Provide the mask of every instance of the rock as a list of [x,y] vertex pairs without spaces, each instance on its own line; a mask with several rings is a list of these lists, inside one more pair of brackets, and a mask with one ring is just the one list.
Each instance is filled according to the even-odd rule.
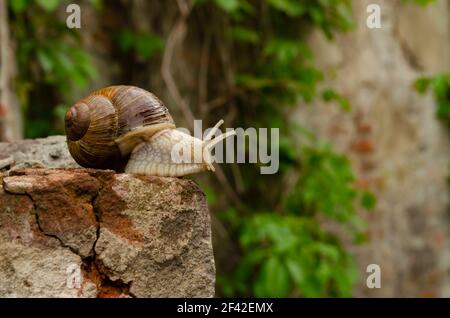
[[20,169],[0,176],[0,297],[212,297],[214,293],[215,271],[210,229],[210,219],[204,195],[193,181],[180,179],[117,174],[112,171],[87,169]]
[[80,166],[74,161],[69,152],[66,143],[66,136],[50,136],[50,137],[38,139],[31,139],[16,141],[12,143],[0,142],[0,169],[10,168],[17,169],[35,167],[61,168],[78,167]]

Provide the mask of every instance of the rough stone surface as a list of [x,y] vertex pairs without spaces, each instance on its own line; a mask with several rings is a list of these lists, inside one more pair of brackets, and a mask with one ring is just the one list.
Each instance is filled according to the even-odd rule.
[[[0,176],[0,297],[212,297],[214,293],[215,271],[211,242],[210,219],[204,195],[193,181],[174,178],[142,177],[125,174],[116,174],[112,171],[85,169],[28,169],[15,169]],[[81,278],[78,285],[75,275],[78,270]]]
[[19,169],[29,167],[67,168],[75,167],[79,167],[79,166],[70,155],[66,143],[66,136],[52,136],[47,138],[35,139],[29,139],[17,141],[12,143],[0,142],[0,171],[13,168]]
[[[351,112],[341,111],[339,107],[318,102],[314,107],[299,107],[292,118],[313,131],[323,140],[331,141],[335,149],[350,156],[356,175],[359,188],[372,190],[377,195],[377,208],[367,216],[369,242],[355,249],[363,279],[354,294],[361,296],[408,297],[437,296],[450,296],[450,241],[448,211],[448,188],[447,179],[450,160],[450,142],[446,128],[435,116],[435,104],[431,95],[421,96],[414,91],[412,82],[420,76],[446,72],[450,71],[450,22],[449,18],[450,2],[441,0],[424,8],[415,4],[388,0],[362,0],[353,2],[357,27],[355,31],[338,35],[333,42],[327,41],[319,31],[311,35],[310,42],[318,62],[326,72],[329,86],[333,87],[349,99],[352,106]],[[366,266],[373,263],[379,264],[382,272],[381,289],[370,289],[365,286]],[[380,4],[382,29],[366,28],[367,6],[372,3]]]

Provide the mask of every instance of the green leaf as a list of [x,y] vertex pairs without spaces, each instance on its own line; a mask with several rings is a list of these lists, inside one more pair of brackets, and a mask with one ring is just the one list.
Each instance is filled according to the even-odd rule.
[[305,8],[300,1],[292,0],[268,0],[269,4],[274,8],[288,15],[293,17],[302,15],[305,11]]
[[89,1],[96,10],[101,10],[103,7],[103,0],[89,0]]
[[437,114],[439,118],[444,119],[450,120],[450,100],[443,102],[438,105]]
[[136,38],[136,42],[134,43],[136,51],[138,55],[145,59],[147,59],[151,57],[157,53],[162,52],[163,48],[163,44],[162,40],[158,37],[151,34],[144,34],[142,35],[141,35]]
[[243,281],[252,274],[254,268],[258,266],[267,256],[267,252],[265,250],[261,249],[255,249],[251,251],[250,251],[242,258],[237,271],[236,270],[237,278],[242,281]]
[[334,262],[337,262],[339,258],[339,249],[335,246],[333,245],[320,242],[316,242],[318,243],[313,244],[314,249],[323,257],[327,257]]
[[71,71],[71,79],[75,84],[77,87],[81,88],[85,88],[88,82],[88,79],[81,72],[77,71],[73,71],[72,73]]
[[58,6],[60,2],[60,0],[36,0],[37,3],[40,7],[49,12],[54,11]]
[[429,84],[430,84],[430,80],[427,78],[418,78],[414,83],[415,88],[420,94],[424,94],[428,88]]
[[259,37],[258,33],[251,29],[245,27],[241,27],[237,26],[232,28],[231,33],[232,38],[239,42],[255,44],[259,42]]
[[365,243],[368,241],[368,237],[366,233],[360,232],[358,232],[353,235],[353,243],[357,245]]
[[41,136],[45,136],[50,129],[50,121],[46,119],[34,119],[32,120],[28,120],[24,126],[25,128],[25,133],[27,137],[32,138],[36,138]]
[[450,76],[449,74],[447,79],[445,75],[439,75],[441,76],[437,76],[432,79],[433,92],[436,97],[438,100],[446,97],[447,91],[450,90]]
[[26,9],[29,3],[29,0],[13,0],[7,2],[12,10],[12,11],[16,13],[20,13]]
[[324,11],[319,9],[316,7],[311,7],[310,9],[309,7],[309,12],[308,12],[314,23],[320,26],[323,26],[325,22],[325,18]]
[[68,108],[68,106],[64,104],[58,104],[54,109],[54,115],[58,120],[62,122],[64,120],[65,114]]
[[263,52],[264,56],[272,56],[276,58],[280,63],[286,63],[290,61],[295,58],[302,56],[307,59],[312,59],[312,53],[310,49],[305,44],[300,41],[296,40],[278,39],[271,39],[266,45]]
[[53,70],[54,66],[54,61],[53,59],[46,50],[42,49],[38,49],[36,54],[39,62],[41,66],[46,73],[50,73]]
[[338,104],[343,110],[348,111],[350,110],[350,102],[345,98],[344,97],[333,90],[329,89],[326,89],[322,94],[324,101],[329,102],[334,101],[338,103]]
[[236,77],[236,83],[239,85],[252,89],[261,89],[267,87],[269,87],[273,85],[273,80],[269,78],[257,77],[252,75],[246,74],[237,74]]
[[120,49],[125,52],[129,51],[134,45],[134,44],[136,41],[135,36],[136,38],[135,33],[132,32],[128,30],[123,30],[118,34],[117,39],[119,46]]
[[71,58],[63,51],[57,51],[55,55],[56,58],[58,63],[58,66],[63,69],[65,73],[70,73],[73,68],[73,64]]
[[289,273],[284,265],[277,259],[277,258],[273,257],[264,263],[257,280],[255,284],[255,293],[257,297],[285,297],[289,296],[291,286],[289,277]]
[[430,4],[431,3],[436,2],[436,0],[403,0],[403,2],[408,3],[408,2],[416,4],[422,6],[426,6]]
[[217,196],[213,188],[212,188],[208,186],[205,186],[202,188],[206,196],[206,197],[208,204],[208,205],[212,205],[216,203],[217,199]]
[[287,267],[291,276],[296,284],[301,288],[301,285],[304,279],[305,275],[304,271],[298,262],[297,262],[292,259],[288,259],[286,262]]
[[120,49],[124,52],[129,52],[133,50],[140,57],[144,59],[148,59],[158,53],[162,52],[164,47],[162,39],[159,37],[149,33],[145,33],[139,34],[129,30],[122,30],[117,37],[117,41]]
[[239,7],[239,0],[214,0],[214,3],[220,8],[225,11],[229,13],[235,12]]
[[368,192],[367,191],[363,193],[361,197],[361,204],[364,208],[368,210],[372,210],[375,206],[376,202],[376,199],[372,192]]
[[193,0],[193,6],[199,6],[209,2],[209,0]]

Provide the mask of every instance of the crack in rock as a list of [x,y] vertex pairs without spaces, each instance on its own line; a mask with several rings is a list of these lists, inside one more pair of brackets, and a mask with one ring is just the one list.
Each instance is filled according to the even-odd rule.
[[[43,294],[52,297],[56,295],[71,297],[212,297],[214,293],[215,271],[212,250],[209,215],[204,195],[194,182],[175,178],[144,177],[90,169],[18,169],[7,175],[0,175],[0,210],[8,213],[0,213],[0,268],[9,268],[5,273],[12,271],[12,280],[0,280],[0,296],[10,294],[38,296],[42,290],[34,286],[46,283],[46,275],[60,282],[47,285],[52,287]],[[78,265],[82,285],[76,290],[65,287],[68,276],[67,267],[72,264]],[[5,249],[10,240],[21,248]],[[19,267],[13,263],[18,254],[23,260]],[[21,198],[26,198],[30,205],[15,203]],[[35,265],[37,259],[48,260],[52,256],[49,261]],[[39,272],[39,280],[33,278],[34,272]]]

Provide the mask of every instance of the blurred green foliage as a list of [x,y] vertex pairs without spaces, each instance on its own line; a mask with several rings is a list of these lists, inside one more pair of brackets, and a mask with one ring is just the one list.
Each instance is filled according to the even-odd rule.
[[[220,293],[227,296],[242,295],[280,297],[297,296],[310,297],[331,296],[344,297],[352,295],[352,289],[358,277],[358,272],[352,256],[343,246],[337,235],[325,229],[323,223],[334,222],[343,235],[351,235],[355,244],[365,242],[365,223],[357,214],[357,208],[372,209],[376,198],[370,193],[357,190],[354,186],[354,178],[350,163],[344,156],[337,154],[328,146],[319,141],[307,130],[286,120],[286,113],[292,105],[297,105],[300,99],[309,104],[320,98],[325,101],[336,103],[345,110],[351,109],[348,100],[333,89],[320,85],[325,76],[314,64],[314,57],[306,41],[306,36],[315,27],[321,29],[327,38],[333,39],[333,30],[344,31],[353,29],[350,1],[312,1],[270,0],[257,3],[243,0],[229,1],[215,1],[214,5],[229,15],[229,25],[225,37],[235,52],[241,52],[233,70],[234,84],[240,93],[235,99],[238,109],[237,122],[244,127],[280,127],[280,172],[275,176],[261,176],[258,169],[242,169],[243,188],[241,194],[246,207],[241,209],[227,208],[218,215],[233,237],[239,237],[239,249],[241,257],[229,272],[219,272],[217,279]],[[219,195],[209,189],[207,193],[211,205]],[[286,186],[286,179],[299,172],[291,186]],[[295,139],[304,134],[306,141],[299,147]],[[198,5],[207,5],[208,1],[197,1]]]
[[[436,111],[436,115],[442,120],[446,123],[448,130],[450,136],[450,73],[444,73],[442,74],[438,74],[434,76],[428,77],[421,77],[417,79],[414,83],[415,90],[424,95],[427,91],[431,91],[436,102],[437,106]],[[450,171],[447,179],[448,183],[450,184]],[[450,203],[449,205],[449,214],[450,212]]]
[[116,40],[122,52],[131,52],[137,56],[142,59],[148,59],[152,57],[157,53],[161,53],[164,47],[163,42],[160,37],[154,35],[147,32],[145,33],[137,33],[131,30],[126,29],[119,32]]
[[426,6],[434,2],[436,2],[436,0],[402,0],[403,2],[407,3],[418,4],[416,5]]
[[229,296],[238,294],[243,295],[254,295],[258,297],[282,297],[291,296],[320,297],[327,296],[348,297],[352,295],[352,288],[358,276],[358,271],[351,255],[344,249],[336,236],[323,229],[320,220],[330,219],[345,225],[353,237],[355,243],[361,243],[365,241],[364,231],[366,224],[356,213],[354,198],[359,198],[363,208],[372,209],[375,203],[373,195],[367,192],[357,192],[352,185],[354,179],[347,159],[343,156],[335,154],[326,146],[305,147],[299,160],[303,166],[301,175],[291,190],[285,194],[284,203],[280,213],[273,211],[254,211],[247,217],[238,216],[227,210],[221,217],[226,220],[232,218],[230,225],[238,228],[240,244],[243,256],[231,278],[218,276],[219,282],[224,293]]
[[436,113],[438,117],[445,121],[450,125],[450,73],[446,73],[442,74],[439,74],[432,77],[422,77],[416,80],[414,84],[417,91],[422,94],[426,93],[429,90],[431,90],[437,104],[437,108]]
[[[351,296],[351,289],[358,274],[352,258],[341,246],[334,236],[321,229],[318,223],[309,217],[287,215],[283,216],[271,213],[259,213],[243,225],[240,241],[242,248],[248,251],[243,257],[236,273],[236,282],[241,294],[253,294],[258,297],[268,297],[303,296],[307,297],[336,296]],[[255,273],[254,268],[258,269]]]
[[[43,0],[39,1],[21,0],[8,2],[11,13],[11,27],[18,45],[17,54],[19,74],[16,85],[25,120],[25,137],[34,138],[52,134],[61,134],[65,132],[61,123],[67,109],[73,101],[73,90],[84,90],[93,79],[98,77],[92,58],[83,46],[80,31],[76,29],[67,29],[64,17],[58,14],[58,8],[63,8],[71,2],[60,0]],[[121,52],[131,54],[138,60],[148,60],[157,53],[161,53],[164,47],[161,38],[149,33],[123,29],[113,37]],[[87,2],[97,10],[102,10],[104,3],[100,0],[91,0]],[[50,103],[55,100],[59,101],[56,107]],[[39,104],[40,100],[47,104]]]
[[[16,85],[25,121],[25,136],[32,138],[50,134],[63,133],[62,126],[54,123],[61,122],[66,109],[71,90],[75,87],[83,89],[97,74],[90,57],[80,45],[80,38],[77,32],[66,27],[65,22],[58,18],[57,9],[63,1],[59,0],[44,0],[38,1],[21,0],[8,2],[11,12],[11,28],[17,42],[17,56],[19,73]],[[44,103],[49,100],[47,95],[54,95],[58,95],[57,99],[61,101],[56,107]]]

